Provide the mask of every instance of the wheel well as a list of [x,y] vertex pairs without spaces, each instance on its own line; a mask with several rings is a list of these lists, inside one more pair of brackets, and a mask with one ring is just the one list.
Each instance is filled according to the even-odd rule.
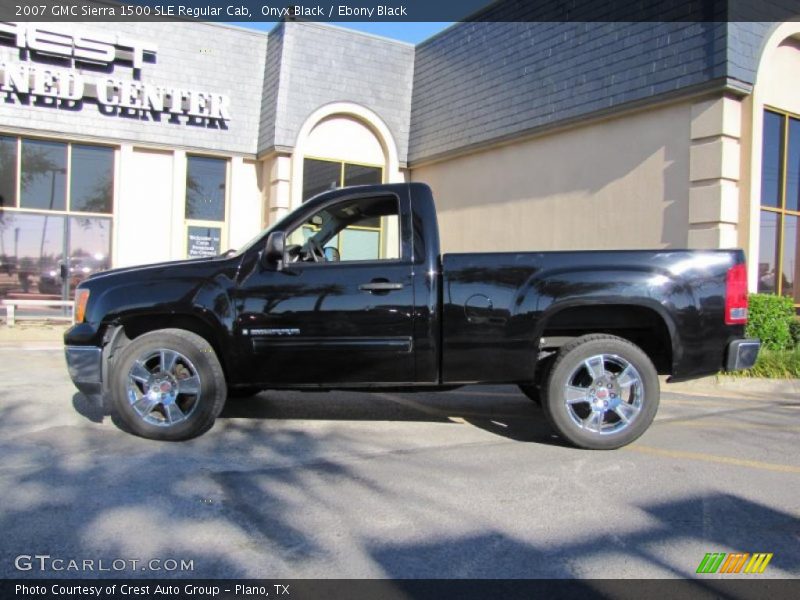
[[659,374],[670,374],[672,369],[672,343],[669,331],[663,318],[654,310],[644,307],[628,305],[575,306],[562,310],[549,318],[542,333],[543,349],[559,344],[559,338],[573,338],[592,333],[603,333],[617,336],[628,340],[640,347],[653,362]]
[[120,322],[127,340],[132,340],[146,333],[161,329],[173,328],[186,330],[196,334],[205,339],[213,348],[227,377],[226,357],[220,346],[216,333],[212,327],[201,319],[190,315],[170,315],[147,315],[128,317]]

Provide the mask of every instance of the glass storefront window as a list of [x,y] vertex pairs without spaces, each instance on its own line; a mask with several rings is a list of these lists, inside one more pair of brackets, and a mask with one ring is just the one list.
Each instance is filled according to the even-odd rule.
[[790,118],[788,128],[788,140],[786,188],[785,199],[785,209],[792,211],[800,211],[800,119]]
[[226,173],[226,160],[214,158],[194,156],[189,156],[187,170],[185,219],[212,221],[225,221]]
[[311,159],[305,159],[303,169],[303,193],[302,198],[303,202],[320,193],[333,189],[340,186],[341,172],[341,162]]
[[17,139],[12,137],[4,136],[0,136],[0,208],[16,206],[17,157]]
[[776,253],[778,234],[778,213],[762,210],[760,222],[759,261],[758,265],[759,270],[758,274],[759,278],[758,288],[758,292],[763,293],[776,293],[777,289],[776,284],[776,276],[777,258]]
[[345,186],[378,184],[382,182],[383,176],[383,171],[381,167],[349,163],[340,161],[306,158],[304,162],[303,173],[303,193],[302,198],[303,202],[316,195],[329,190]]
[[113,149],[108,147],[83,145],[74,144],[72,148],[70,186],[70,209],[73,211],[99,213],[110,213],[112,209],[113,185]]
[[[4,136],[0,136],[0,298],[13,297],[40,299],[72,298],[77,284],[91,274],[111,267],[111,249],[114,176],[114,149],[110,147]],[[87,213],[101,213],[109,216],[94,216]],[[17,148],[21,148],[21,155],[17,161]],[[19,199],[15,196],[19,185]]]
[[770,111],[765,111],[763,127],[762,168],[761,206],[780,207],[781,182],[783,167],[783,146],[784,116]]
[[759,292],[772,293],[791,297],[800,309],[800,287],[796,284],[800,273],[798,263],[800,244],[798,237],[798,222],[800,218],[800,117],[772,109],[765,111],[762,157],[762,186],[759,255]]
[[345,163],[344,168],[344,186],[380,184],[382,181],[382,168],[378,167],[360,165]]
[[783,216],[783,226],[782,230],[783,240],[781,266],[781,291],[782,295],[792,297],[796,304],[800,304],[800,290],[797,286],[798,272],[798,249],[800,249],[800,244],[798,244],[798,222],[800,218],[797,216],[787,214]]
[[5,297],[11,293],[24,294],[36,293],[41,294],[61,294],[60,279],[60,266],[64,257],[64,217],[60,215],[53,215],[3,211],[0,215],[0,249],[3,265],[0,269],[0,296]]
[[62,211],[66,210],[66,191],[67,143],[28,139],[22,138],[21,177],[20,207],[33,209]]

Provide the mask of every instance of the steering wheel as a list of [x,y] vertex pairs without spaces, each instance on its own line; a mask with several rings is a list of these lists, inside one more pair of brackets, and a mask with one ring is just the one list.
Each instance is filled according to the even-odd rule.
[[324,251],[321,246],[317,241],[312,238],[307,239],[308,253],[314,262],[325,262],[326,260],[324,253]]

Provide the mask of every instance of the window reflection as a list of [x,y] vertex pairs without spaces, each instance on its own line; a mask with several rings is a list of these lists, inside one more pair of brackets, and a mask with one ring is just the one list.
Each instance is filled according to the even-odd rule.
[[762,293],[774,293],[777,291],[776,282],[776,266],[777,230],[778,217],[777,213],[761,210],[759,252],[759,276],[758,291]]
[[110,218],[90,217],[71,217],[69,222],[70,276],[70,285],[72,294],[76,285],[92,274],[109,269],[111,265],[111,229],[112,223]]
[[5,207],[14,207],[16,204],[16,184],[17,162],[17,142],[16,138],[4,136],[0,136],[0,208]]
[[800,120],[789,118],[789,130],[787,164],[785,207],[787,210],[800,211]]
[[320,193],[333,189],[340,186],[341,170],[341,163],[337,162],[311,159],[305,159],[303,170],[303,194],[302,198],[304,202],[310,198]]
[[[76,285],[95,272],[110,268],[113,197],[113,148],[109,147],[42,140],[0,136],[0,299],[8,297],[27,297],[35,299],[58,299],[73,296]],[[109,217],[95,217],[82,214],[87,212],[109,213]],[[15,196],[17,184],[20,190],[19,203]],[[21,147],[21,157],[17,156],[17,147]],[[71,196],[67,207],[67,188]],[[61,214],[69,209],[73,214]]]
[[780,207],[780,181],[782,173],[783,139],[783,116],[766,110],[764,116],[762,156],[762,178],[761,201],[762,206]]
[[53,283],[58,277],[59,266],[64,256],[64,217],[59,215],[28,214],[19,212],[0,211],[0,260],[3,264],[0,268],[0,297],[5,298],[12,294],[61,294],[61,289],[54,290]]
[[345,164],[344,183],[345,186],[380,184],[382,180],[382,169],[379,167],[374,167],[351,164]]
[[110,213],[112,209],[113,183],[113,151],[110,147],[79,145],[75,144],[72,148],[70,183],[70,207],[72,211],[103,213]]
[[225,159],[189,156],[187,167],[186,198],[185,219],[220,221],[225,221],[225,197],[226,163]]
[[62,211],[66,209],[66,178],[67,144],[59,142],[26,139],[22,138],[20,207],[27,208]]
[[781,291],[782,295],[792,297],[796,303],[800,302],[800,291],[796,286],[798,274],[798,217],[791,215],[783,215],[783,249],[781,269]]

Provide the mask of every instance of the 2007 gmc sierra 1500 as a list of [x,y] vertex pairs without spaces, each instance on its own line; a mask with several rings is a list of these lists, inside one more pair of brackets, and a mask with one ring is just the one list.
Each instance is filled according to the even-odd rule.
[[93,275],[77,287],[75,325],[64,334],[70,376],[81,392],[105,394],[126,427],[137,435],[160,440],[183,440],[210,429],[229,395],[252,395],[263,389],[359,389],[432,390],[479,383],[514,383],[539,404],[557,433],[580,448],[617,449],[639,437],[653,421],[659,404],[659,373],[681,380],[754,365],[760,340],[743,338],[747,314],[746,268],[742,250],[681,250],[472,253],[440,255],[437,220],[431,190],[422,183],[347,187],[315,196],[240,250],[222,256],[111,270]]

